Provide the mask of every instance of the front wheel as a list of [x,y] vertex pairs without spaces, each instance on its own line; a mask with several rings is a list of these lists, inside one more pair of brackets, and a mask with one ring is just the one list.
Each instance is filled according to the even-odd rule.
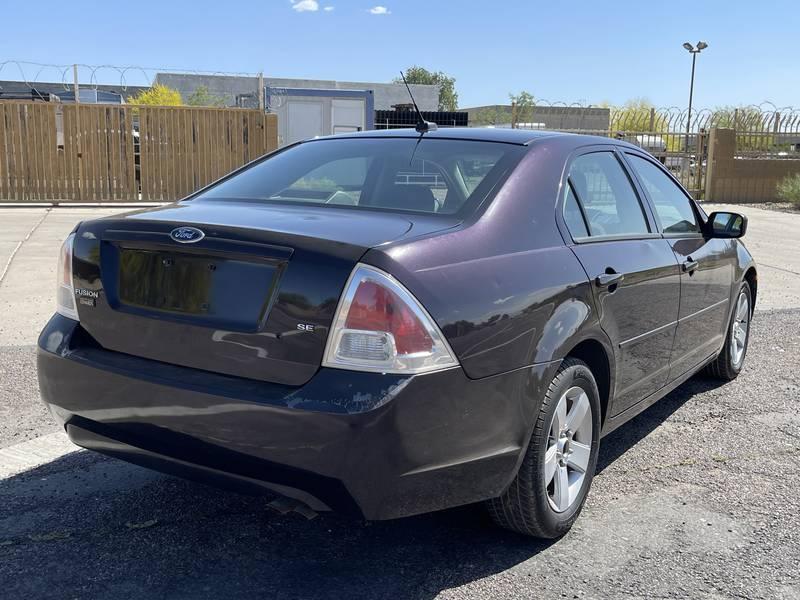
[[524,534],[542,538],[556,538],[567,532],[577,518],[586,498],[595,470],[599,445],[600,425],[600,405],[598,388],[592,372],[584,362],[568,357],[561,364],[546,393],[525,455],[517,475],[508,488],[500,497],[487,502],[489,511],[494,521],[500,526]]
[[752,313],[752,293],[748,282],[743,282],[737,295],[727,332],[725,344],[717,358],[707,366],[706,372],[714,377],[725,380],[733,380],[738,376],[743,367],[749,342],[750,324]]

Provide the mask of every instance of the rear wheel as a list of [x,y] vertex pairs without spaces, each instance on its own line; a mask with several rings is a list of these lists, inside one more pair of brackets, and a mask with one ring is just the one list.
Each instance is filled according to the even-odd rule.
[[580,360],[568,357],[563,362],[550,385],[544,399],[524,458],[517,475],[507,490],[498,498],[488,501],[489,511],[494,521],[502,527],[528,535],[544,538],[556,538],[567,532],[580,513],[593,477],[597,459],[600,428],[600,405],[597,384],[588,366]]
[[748,283],[743,281],[735,303],[728,328],[725,344],[717,358],[706,367],[706,372],[714,377],[725,380],[734,380],[742,370],[749,342],[750,323],[752,315],[752,293]]

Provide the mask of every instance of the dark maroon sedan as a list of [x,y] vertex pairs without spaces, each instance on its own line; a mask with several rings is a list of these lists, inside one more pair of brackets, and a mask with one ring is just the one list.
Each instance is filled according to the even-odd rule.
[[448,129],[419,134],[411,130],[346,135],[300,143],[261,159],[176,204],[80,224],[65,242],[61,255],[58,311],[40,335],[38,361],[42,395],[75,444],[160,470],[254,491],[273,490],[319,509],[333,509],[371,519],[390,519],[484,500],[499,525],[535,536],[556,537],[571,527],[584,502],[594,473],[600,439],[703,368],[724,379],[734,379],[743,367],[758,283],[753,260],[739,240],[746,230],[746,218],[732,213],[706,214],[655,159],[634,145],[602,138],[511,130]]

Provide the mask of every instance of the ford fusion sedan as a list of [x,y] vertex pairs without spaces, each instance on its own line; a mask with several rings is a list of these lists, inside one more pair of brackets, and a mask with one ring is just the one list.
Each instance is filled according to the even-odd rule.
[[702,369],[729,381],[743,369],[757,288],[756,266],[740,241],[748,221],[734,212],[705,213],[657,160],[636,146],[603,138],[513,130],[448,129],[421,133],[405,130],[344,135],[299,143],[260,159],[176,204],[80,223],[64,243],[59,263],[57,311],[39,338],[38,365],[42,397],[75,444],[150,468],[248,491],[272,490],[320,510],[331,509],[370,520],[394,518],[484,501],[498,525],[546,539],[564,534],[577,517],[589,491],[602,438]]

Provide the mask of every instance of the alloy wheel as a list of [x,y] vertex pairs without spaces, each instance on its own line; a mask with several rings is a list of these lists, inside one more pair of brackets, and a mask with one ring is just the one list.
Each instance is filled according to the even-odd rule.
[[730,338],[730,354],[732,363],[738,368],[743,360],[749,331],[750,309],[749,304],[749,300],[746,293],[743,290],[739,295],[736,306],[732,326]]
[[544,480],[549,503],[553,510],[560,513],[569,509],[577,499],[583,486],[590,459],[593,430],[593,421],[591,405],[585,390],[578,386],[572,386],[559,398],[550,427],[544,463]]

